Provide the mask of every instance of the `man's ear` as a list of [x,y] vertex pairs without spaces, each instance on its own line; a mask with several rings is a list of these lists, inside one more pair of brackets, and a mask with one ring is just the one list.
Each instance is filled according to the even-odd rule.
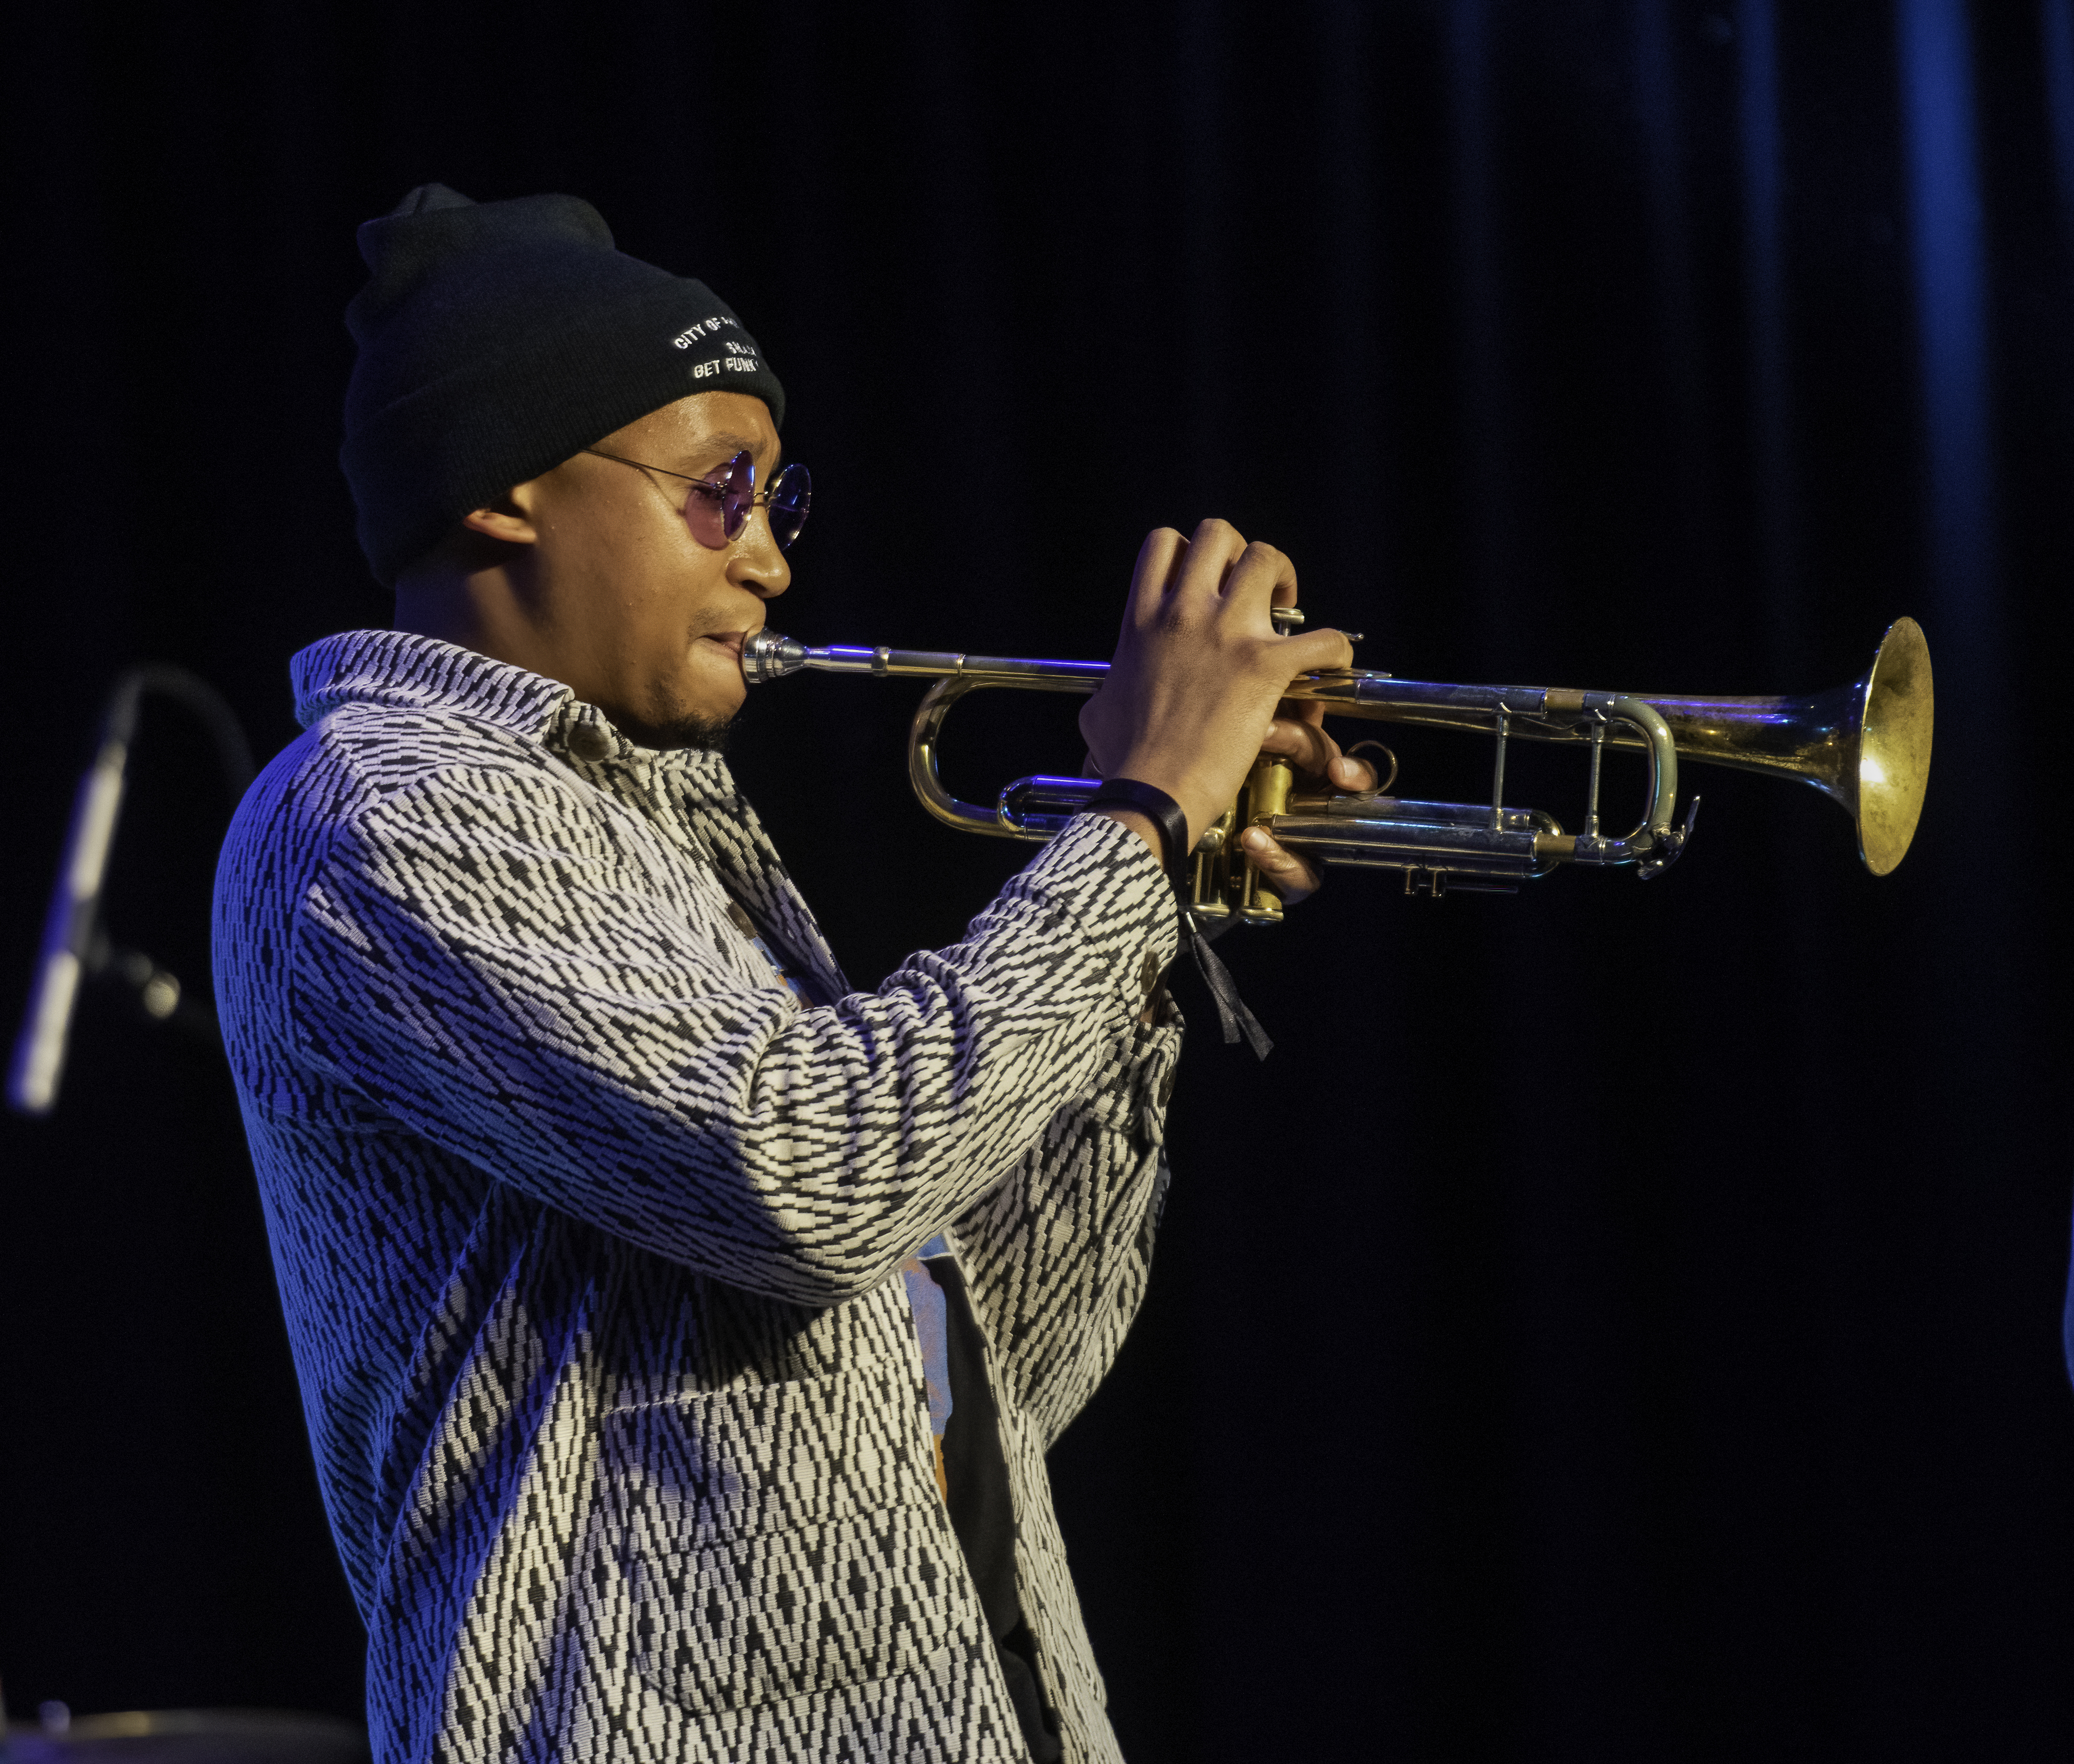
[[538,534],[531,522],[522,515],[494,506],[473,510],[463,517],[461,526],[498,541],[510,543],[529,544],[537,542]]
[[531,544],[538,542],[539,533],[531,517],[532,483],[519,485],[494,504],[472,510],[461,518],[461,527],[506,543]]

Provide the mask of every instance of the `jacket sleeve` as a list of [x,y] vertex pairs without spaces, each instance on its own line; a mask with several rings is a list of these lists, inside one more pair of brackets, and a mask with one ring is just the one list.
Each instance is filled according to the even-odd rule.
[[1181,1037],[1180,1014],[1164,999],[1157,1027],[1132,1026],[1109,1044],[1099,1079],[1089,1093],[1061,1109],[1012,1170],[956,1222],[952,1233],[967,1283],[993,1345],[998,1375],[1009,1397],[1034,1419],[1047,1451],[1105,1378],[1146,1294],[1155,1234],[1170,1174],[1163,1147],[1164,1119]]
[[299,903],[291,941],[292,1036],[311,1064],[436,1144],[554,1207],[698,1271],[765,1295],[820,1305],[868,1291],[927,1235],[961,1212],[1031,1148],[1060,1109],[1102,1079],[1109,1051],[1142,1007],[1144,962],[1170,960],[1177,939],[1171,894],[1143,843],[1106,817],[1080,816],[972,922],[961,944],[913,956],[876,992],[803,1010],[784,990],[746,980],[723,916],[654,873],[655,856],[604,837],[579,804],[541,803],[541,786],[485,770],[445,773],[362,808],[340,824]]

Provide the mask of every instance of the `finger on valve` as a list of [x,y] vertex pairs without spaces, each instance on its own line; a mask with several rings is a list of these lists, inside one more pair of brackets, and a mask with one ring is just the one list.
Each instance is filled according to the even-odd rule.
[[[1316,715],[1291,715],[1286,708],[1271,724],[1262,751],[1288,758],[1297,770],[1345,792],[1360,792],[1375,789],[1378,775],[1369,762],[1345,755],[1337,742],[1320,728]],[[1323,707],[1312,703],[1303,708],[1321,714]]]
[[1281,845],[1264,828],[1255,827],[1245,829],[1238,843],[1246,858],[1271,886],[1275,894],[1284,905],[1299,902],[1316,890],[1322,879],[1308,861]]

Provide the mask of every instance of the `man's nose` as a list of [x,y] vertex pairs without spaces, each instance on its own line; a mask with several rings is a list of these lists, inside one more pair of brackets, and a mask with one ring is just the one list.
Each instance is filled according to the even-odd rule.
[[730,581],[765,600],[774,599],[787,591],[791,580],[789,564],[771,531],[766,510],[758,508],[747,530],[739,536],[727,573]]

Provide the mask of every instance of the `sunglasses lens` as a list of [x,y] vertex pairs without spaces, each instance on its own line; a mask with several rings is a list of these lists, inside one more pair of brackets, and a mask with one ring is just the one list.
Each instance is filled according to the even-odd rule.
[[[735,456],[721,472],[690,485],[683,515],[695,540],[709,549],[725,549],[738,538],[759,499],[755,493],[754,462],[746,451]],[[811,479],[805,466],[794,463],[781,470],[762,499],[767,506],[772,534],[781,549],[789,547],[804,527],[811,500]]]
[[709,549],[725,550],[729,543],[723,510],[724,493],[719,484],[699,481],[689,485],[682,514],[691,535],[700,545]]
[[725,539],[730,543],[737,538],[754,509],[755,498],[754,463],[750,455],[746,451],[737,455],[729,462],[721,502]]
[[746,452],[737,454],[713,477],[690,485],[682,514],[696,542],[709,549],[725,549],[740,533],[754,501],[753,461]]
[[768,495],[768,513],[772,534],[781,550],[789,548],[804,527],[811,504],[811,477],[805,465],[796,463],[786,466],[772,482]]

